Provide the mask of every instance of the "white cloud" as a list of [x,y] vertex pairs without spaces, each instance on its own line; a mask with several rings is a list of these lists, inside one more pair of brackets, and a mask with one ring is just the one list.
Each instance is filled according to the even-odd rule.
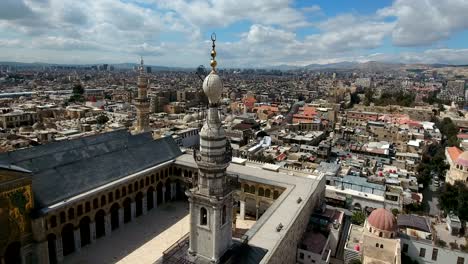
[[468,28],[468,21],[467,17],[468,11],[468,1],[464,0],[413,0],[409,1],[403,0],[396,0],[392,6],[382,9],[377,12],[380,17],[394,17],[397,21],[392,33],[393,42],[397,45],[407,46],[430,45],[437,41],[449,38],[454,33]]
[[236,22],[246,20],[255,23],[260,23],[268,25],[280,25],[283,27],[292,28],[305,26],[309,25],[306,18],[303,13],[292,7],[293,0],[215,0],[200,0],[196,1],[180,0],[163,0],[158,2],[161,8],[173,10],[181,17],[191,25],[198,27],[203,27],[207,26],[212,27],[226,26]]

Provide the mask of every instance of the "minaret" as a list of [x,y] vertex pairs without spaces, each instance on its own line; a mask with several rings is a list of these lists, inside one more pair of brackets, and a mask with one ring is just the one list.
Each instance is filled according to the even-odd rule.
[[232,157],[230,147],[226,139],[225,132],[220,121],[218,109],[219,103],[223,89],[223,84],[216,71],[216,58],[215,43],[216,37],[213,33],[212,38],[211,65],[212,69],[209,75],[204,79],[203,86],[203,90],[209,100],[209,107],[207,117],[200,133],[200,146],[199,151],[194,151],[194,157],[199,169],[198,184],[187,193],[190,204],[190,242],[189,253],[206,259],[215,263],[219,261],[220,257],[230,248],[232,241],[232,211],[233,199],[232,192],[228,184],[226,169],[229,165]]
[[138,83],[137,82],[138,88],[138,97],[134,99],[134,104],[137,109],[137,120],[135,128],[135,132],[138,133],[144,132],[149,130],[149,100],[147,96],[147,92],[148,82],[145,72],[143,58],[141,58],[139,70]]

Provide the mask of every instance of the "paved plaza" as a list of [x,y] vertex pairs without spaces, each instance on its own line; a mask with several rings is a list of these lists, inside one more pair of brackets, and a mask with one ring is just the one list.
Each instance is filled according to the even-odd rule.
[[162,256],[163,251],[173,244],[183,236],[189,232],[189,219],[188,210],[189,204],[185,202],[171,202],[149,211],[147,215],[136,218],[131,222],[112,232],[111,235],[96,240],[96,243],[85,247],[79,252],[66,257],[64,262],[76,264],[87,263],[125,263],[140,264],[153,263]]

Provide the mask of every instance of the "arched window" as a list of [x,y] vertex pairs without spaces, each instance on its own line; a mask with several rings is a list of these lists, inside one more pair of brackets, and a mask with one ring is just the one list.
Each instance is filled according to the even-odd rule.
[[146,177],[145,184],[145,186],[148,186],[150,184],[150,180],[149,177]]
[[83,205],[79,204],[81,205],[78,205],[77,210],[77,215],[78,217],[82,215],[83,213]]
[[137,191],[139,186],[138,187],[138,182],[137,180],[134,184],[134,190]]
[[93,199],[93,209],[98,209],[99,205],[98,200],[98,198],[94,198],[96,199]]
[[265,197],[270,197],[271,196],[271,192],[270,189],[266,189],[265,192]]
[[207,213],[207,209],[203,207],[201,207],[200,212],[200,225],[207,225],[208,216]]
[[224,225],[226,223],[227,215],[226,205],[223,205],[222,212],[222,225]]
[[65,212],[62,211],[60,214],[60,223],[62,224],[66,222],[66,216]]
[[50,227],[53,228],[57,226],[57,220],[55,215],[54,215],[52,216],[51,216],[49,221],[50,223]]
[[132,193],[133,192],[133,188],[132,184],[129,184],[128,189],[128,193]]
[[249,189],[249,185],[245,184],[244,187],[244,192],[249,192],[250,188]]
[[101,197],[101,207],[105,205],[106,203],[106,197],[107,196],[103,195]]
[[91,211],[91,208],[90,203],[88,200],[85,204],[85,212],[87,213]]
[[260,196],[264,196],[264,190],[261,186],[258,190],[258,195]]
[[255,186],[253,185],[251,186],[250,187],[250,193],[255,194]]
[[75,213],[74,208],[70,208],[68,211],[68,218],[69,220],[73,220],[75,216]]
[[383,235],[383,233],[381,232],[379,232],[379,237],[382,237]]
[[390,238],[393,238],[394,234],[392,232],[390,235]]
[[156,175],[156,180],[159,181],[160,179],[160,175],[158,171]]
[[151,184],[154,184],[155,180],[155,176],[153,173],[151,176]]
[[379,247],[379,243],[376,243],[376,247]]
[[122,197],[125,197],[127,193],[127,190],[125,186],[122,188]]
[[383,248],[383,244],[380,244],[380,248]]
[[115,198],[118,199],[120,198],[120,191],[118,188],[115,193]]

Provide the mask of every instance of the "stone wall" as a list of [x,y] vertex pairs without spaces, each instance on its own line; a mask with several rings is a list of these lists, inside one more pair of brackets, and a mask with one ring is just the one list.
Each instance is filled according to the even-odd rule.
[[308,224],[310,216],[315,208],[320,205],[323,200],[324,202],[325,184],[325,177],[320,176],[317,187],[312,189],[309,197],[303,201],[304,204],[294,221],[287,226],[284,227],[285,234],[282,239],[277,245],[273,252],[268,259],[263,259],[261,263],[275,264],[296,263],[296,255],[299,242],[300,242]]

